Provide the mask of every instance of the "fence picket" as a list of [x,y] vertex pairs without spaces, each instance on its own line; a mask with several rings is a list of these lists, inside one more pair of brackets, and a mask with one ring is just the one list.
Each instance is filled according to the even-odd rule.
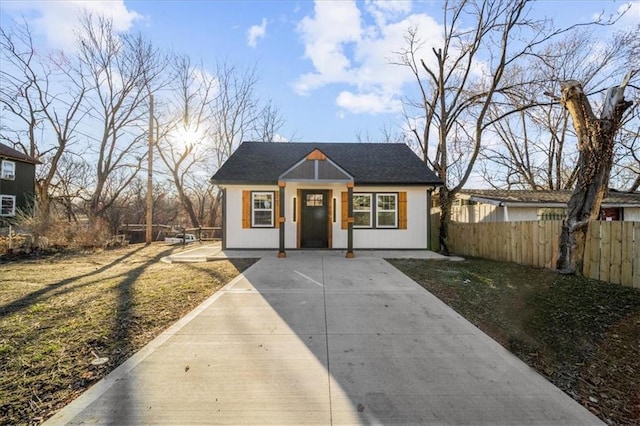
[[[497,222],[472,224],[452,222],[450,226],[450,250],[457,254],[518,263],[554,269],[556,264],[559,252],[558,243],[562,225],[562,221],[535,221],[531,222]],[[585,246],[583,273],[587,277],[636,287],[640,287],[640,222],[608,222],[592,221],[589,225]]]
[[538,235],[538,222],[531,222],[531,239],[532,255],[531,264],[535,266],[539,266],[539,257],[538,242],[539,244]]
[[622,222],[621,239],[621,259],[620,263],[621,267],[620,276],[620,280],[621,284],[630,286],[633,285],[633,250],[634,246],[633,241],[633,222]]
[[600,258],[600,280],[605,281],[609,281],[610,277],[611,246],[611,222],[601,222],[601,227]]
[[617,221],[610,222],[611,228],[610,242],[611,248],[610,254],[611,253],[609,265],[609,282],[617,284],[620,284],[621,269],[622,239],[621,235],[622,229],[621,223],[623,222]]

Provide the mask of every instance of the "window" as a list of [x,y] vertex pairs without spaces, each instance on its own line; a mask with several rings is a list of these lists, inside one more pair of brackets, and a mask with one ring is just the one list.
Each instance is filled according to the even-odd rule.
[[376,194],[377,200],[376,221],[376,227],[381,228],[397,228],[397,194]]
[[306,194],[306,206],[309,207],[318,207],[316,206],[322,207],[323,205],[323,194],[321,193],[319,194]]
[[273,192],[252,192],[252,227],[274,227],[274,196]]
[[1,178],[7,180],[14,180],[15,178],[15,162],[6,160],[2,160],[1,164],[0,177]]
[[354,227],[364,228],[372,226],[372,204],[371,202],[372,198],[372,194],[354,194],[353,199],[353,205]]
[[0,195],[0,216],[15,216],[15,196],[7,195]]

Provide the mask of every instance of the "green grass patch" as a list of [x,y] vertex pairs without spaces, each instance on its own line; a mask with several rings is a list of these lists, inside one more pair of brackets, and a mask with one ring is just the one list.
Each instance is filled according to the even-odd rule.
[[551,271],[508,263],[477,259],[470,259],[462,262],[451,262],[416,260],[390,260],[391,263],[446,303],[609,424],[640,424],[640,290],[574,276],[561,275]]

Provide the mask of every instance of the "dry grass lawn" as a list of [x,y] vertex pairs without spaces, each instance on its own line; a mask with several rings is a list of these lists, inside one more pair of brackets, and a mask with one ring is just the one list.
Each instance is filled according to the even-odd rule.
[[560,275],[554,272],[515,264],[478,259],[471,259],[461,262],[448,262],[416,260],[392,260],[391,263],[446,303],[610,425],[640,425],[640,290],[574,276]]
[[[160,262],[161,257],[184,249],[161,244],[135,245],[120,249],[76,254],[60,254],[42,259],[17,261],[0,264],[0,424],[39,424],[100,379],[168,327],[253,263],[256,259],[242,259],[194,264],[168,264]],[[97,358],[105,357],[109,360],[103,365],[91,364]]]

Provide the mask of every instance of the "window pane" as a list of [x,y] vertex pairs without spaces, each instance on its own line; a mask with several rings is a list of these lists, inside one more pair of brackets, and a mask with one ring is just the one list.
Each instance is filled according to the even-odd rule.
[[254,211],[254,225],[257,226],[272,226],[271,211],[265,210],[267,211],[262,210],[264,211]]
[[396,208],[396,199],[395,195],[380,195],[379,194],[377,203],[378,209],[383,210],[395,210]]
[[396,225],[396,217],[395,212],[379,212],[378,215],[378,226],[383,227],[395,227]]
[[14,198],[12,197],[2,197],[0,203],[0,215],[5,216],[13,216],[14,214]]
[[354,226],[368,227],[371,226],[371,213],[369,212],[354,212]]
[[253,197],[253,203],[254,209],[270,209],[272,206],[272,194],[254,194]]
[[323,194],[307,194],[306,197],[306,206],[310,207],[317,206],[322,206],[323,204]]
[[371,206],[371,196],[369,195],[354,195],[353,200],[354,211],[355,210],[370,210]]
[[1,178],[5,179],[9,179],[11,180],[15,179],[15,163],[7,160],[1,162],[2,167],[1,174]]

